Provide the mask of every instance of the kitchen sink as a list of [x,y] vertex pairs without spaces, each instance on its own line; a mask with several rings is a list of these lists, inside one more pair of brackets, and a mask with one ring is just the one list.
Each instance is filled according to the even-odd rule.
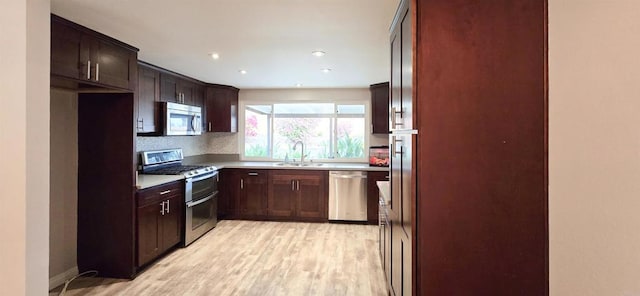
[[281,163],[277,163],[273,164],[276,166],[293,167],[318,167],[326,165],[323,163],[289,163],[279,162]]

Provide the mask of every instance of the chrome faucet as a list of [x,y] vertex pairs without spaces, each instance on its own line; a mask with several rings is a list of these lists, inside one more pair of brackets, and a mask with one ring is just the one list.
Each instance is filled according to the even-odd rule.
[[299,143],[301,146],[301,163],[304,163],[305,154],[304,153],[304,143],[301,141],[297,141],[293,146],[293,151],[297,150],[296,149],[296,147]]

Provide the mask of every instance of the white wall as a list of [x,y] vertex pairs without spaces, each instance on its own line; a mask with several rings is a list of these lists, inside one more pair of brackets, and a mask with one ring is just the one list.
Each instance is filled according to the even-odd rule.
[[50,2],[45,0],[31,0],[21,1],[1,0],[0,5],[0,80],[1,97],[0,122],[0,187],[3,191],[0,198],[3,211],[0,217],[0,285],[3,295],[44,295],[48,290],[49,172],[48,168],[49,162],[49,22]]
[[50,288],[54,288],[77,274],[77,194],[78,168],[78,97],[76,93],[57,89],[51,89],[51,101],[50,108],[51,120],[50,134],[51,138],[50,145],[51,156],[50,163],[50,207],[49,211],[50,217],[49,259]]
[[549,191],[550,261],[550,295],[640,295],[640,0],[549,0],[549,7]]

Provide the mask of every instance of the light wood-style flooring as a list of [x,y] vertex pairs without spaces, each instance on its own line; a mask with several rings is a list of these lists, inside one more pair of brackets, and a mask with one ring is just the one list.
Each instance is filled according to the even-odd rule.
[[[72,282],[65,295],[359,295],[386,295],[386,284],[380,262],[377,240],[378,226],[348,224],[276,222],[222,220],[214,229],[186,248],[178,249],[155,263],[132,281],[100,278],[79,278]],[[58,295],[60,287],[49,294]]]

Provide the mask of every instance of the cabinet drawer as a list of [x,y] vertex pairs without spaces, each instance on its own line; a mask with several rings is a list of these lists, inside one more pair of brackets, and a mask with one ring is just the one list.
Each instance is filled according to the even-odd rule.
[[183,195],[184,185],[183,181],[177,181],[165,184],[156,186],[150,188],[139,190],[137,194],[137,206],[141,207],[149,204],[156,203],[177,195]]

